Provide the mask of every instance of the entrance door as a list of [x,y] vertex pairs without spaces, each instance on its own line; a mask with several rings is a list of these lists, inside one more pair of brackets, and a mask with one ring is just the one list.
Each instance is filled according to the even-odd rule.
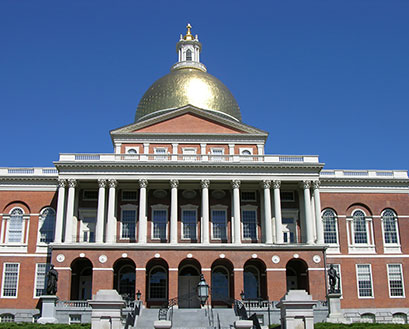
[[178,285],[178,298],[179,298],[178,302],[179,308],[200,308],[200,302],[197,296],[197,285],[200,280],[199,272],[195,267],[191,266],[186,266],[181,270],[179,274]]
[[80,276],[79,281],[79,299],[82,300],[86,300],[91,299],[92,295],[92,269],[88,268],[83,271]]

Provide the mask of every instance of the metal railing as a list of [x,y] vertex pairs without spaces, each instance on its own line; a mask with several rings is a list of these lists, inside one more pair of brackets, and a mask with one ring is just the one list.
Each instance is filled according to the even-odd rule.
[[365,179],[369,178],[369,179],[373,178],[380,179],[392,179],[390,178],[399,179],[408,179],[408,172],[405,170],[338,170],[322,170],[319,177],[326,178],[358,178]]

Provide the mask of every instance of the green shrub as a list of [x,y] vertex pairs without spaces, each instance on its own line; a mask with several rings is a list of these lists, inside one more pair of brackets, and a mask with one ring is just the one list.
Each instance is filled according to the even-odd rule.
[[88,329],[92,328],[90,324],[71,324],[73,325],[65,324],[49,324],[27,323],[0,323],[0,329]]
[[343,324],[322,323],[318,323],[314,325],[314,329],[373,329],[409,329],[409,325],[395,324],[379,324],[365,323]]

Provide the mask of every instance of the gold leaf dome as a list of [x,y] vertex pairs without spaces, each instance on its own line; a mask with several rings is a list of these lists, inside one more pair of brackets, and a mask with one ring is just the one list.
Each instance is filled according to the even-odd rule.
[[179,108],[189,104],[202,109],[210,111],[237,121],[241,121],[241,115],[239,107],[234,97],[228,88],[218,79],[201,69],[195,68],[194,65],[185,65],[179,68],[175,67],[170,73],[157,80],[145,93],[140,101],[136,112],[135,121],[139,121],[159,115],[171,110]]

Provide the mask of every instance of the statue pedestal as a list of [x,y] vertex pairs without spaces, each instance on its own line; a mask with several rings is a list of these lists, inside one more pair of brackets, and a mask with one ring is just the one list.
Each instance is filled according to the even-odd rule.
[[125,305],[125,302],[116,290],[106,289],[100,289],[95,295],[93,299],[88,302],[92,309],[91,322],[91,329],[122,329],[123,327],[121,320],[121,313],[122,309]]
[[42,306],[41,316],[38,320],[37,322],[41,324],[50,323],[57,323],[57,319],[55,317],[55,308],[56,302],[58,298],[54,295],[44,295],[39,298],[41,298]]
[[281,327],[284,329],[296,329],[300,328],[307,329],[314,329],[314,319],[313,306],[317,304],[317,301],[312,300],[312,296],[308,294],[305,290],[289,290],[287,293],[280,301],[277,305],[281,310]]
[[234,322],[234,328],[239,329],[249,329],[253,328],[253,321],[249,320],[239,320]]
[[327,320],[327,322],[334,323],[347,323],[347,322],[343,315],[341,308],[340,299],[342,295],[340,292],[330,292],[332,293],[328,293],[328,300],[329,314]]

